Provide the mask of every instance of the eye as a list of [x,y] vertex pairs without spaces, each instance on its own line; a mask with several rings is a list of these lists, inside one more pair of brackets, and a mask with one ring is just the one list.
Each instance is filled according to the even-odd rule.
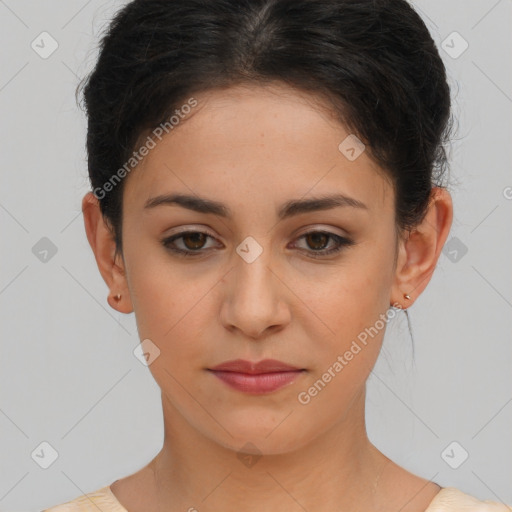
[[[312,257],[317,258],[340,252],[343,248],[354,245],[354,241],[348,238],[326,231],[316,230],[318,231],[311,231],[302,235],[299,239],[305,239],[309,247],[314,247],[312,251],[308,250],[311,254]],[[334,245],[329,249],[325,249],[328,245],[329,240],[334,240]]]
[[[354,241],[345,237],[326,231],[317,230],[308,232],[298,238],[298,240],[305,239],[308,246],[313,248],[312,250],[308,249],[304,249],[314,258],[318,258],[340,252],[345,247],[355,245]],[[181,256],[202,256],[209,248],[205,247],[205,243],[209,238],[214,239],[214,237],[205,232],[197,231],[185,231],[167,238],[162,241],[162,245],[171,251]],[[335,243],[329,250],[324,247],[328,247],[331,240]]]
[[[204,254],[203,248],[205,243],[208,238],[214,238],[206,232],[196,231],[185,231],[167,238],[162,241],[162,244],[168,249],[182,256],[196,256]],[[177,247],[176,241],[179,241],[184,247]]]

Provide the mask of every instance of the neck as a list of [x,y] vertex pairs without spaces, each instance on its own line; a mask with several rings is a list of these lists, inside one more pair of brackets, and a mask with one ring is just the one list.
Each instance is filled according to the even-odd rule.
[[359,510],[376,510],[376,491],[381,473],[389,460],[372,445],[367,436],[365,424],[365,388],[356,396],[345,416],[329,430],[319,435],[303,447],[284,453],[268,455],[262,454],[241,454],[210,439],[189,425],[176,408],[162,395],[165,434],[163,448],[150,464],[154,476],[155,494],[162,510],[169,510],[169,504],[173,504],[172,510],[188,510],[238,512],[242,503],[245,512],[260,512],[264,510],[314,510],[318,512],[351,509],[357,504]]

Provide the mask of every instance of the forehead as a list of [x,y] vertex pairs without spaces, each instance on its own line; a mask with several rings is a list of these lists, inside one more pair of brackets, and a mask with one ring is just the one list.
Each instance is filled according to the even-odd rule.
[[156,144],[127,178],[123,201],[132,210],[141,210],[148,198],[163,193],[179,192],[213,198],[236,207],[244,205],[279,204],[293,198],[339,192],[356,198],[381,214],[383,209],[391,210],[393,201],[391,184],[377,165],[364,150],[355,160],[350,160],[342,150],[355,139],[345,127],[334,119],[326,104],[316,97],[285,86],[275,84],[271,86],[238,86],[220,90],[212,90],[194,96],[198,103],[183,120],[160,140],[153,136]]

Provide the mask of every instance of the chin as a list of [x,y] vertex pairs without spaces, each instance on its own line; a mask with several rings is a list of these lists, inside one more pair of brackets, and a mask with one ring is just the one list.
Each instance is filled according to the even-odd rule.
[[222,429],[209,437],[214,441],[228,449],[253,455],[277,455],[289,453],[298,450],[313,440],[314,436],[301,427],[300,431],[297,426],[288,421],[287,414],[276,420],[276,414],[267,414],[266,419],[260,414],[256,422],[254,414],[232,421],[222,420],[221,424],[228,430],[231,436]]

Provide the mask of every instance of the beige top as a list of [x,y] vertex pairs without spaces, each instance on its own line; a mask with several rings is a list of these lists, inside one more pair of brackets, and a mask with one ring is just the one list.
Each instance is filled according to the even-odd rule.
[[[503,505],[501,503],[488,500],[482,501],[453,487],[442,488],[424,512],[512,512],[512,506]],[[96,491],[80,496],[73,500],[42,511],[43,512],[99,512],[129,512],[120,504],[108,485]]]

